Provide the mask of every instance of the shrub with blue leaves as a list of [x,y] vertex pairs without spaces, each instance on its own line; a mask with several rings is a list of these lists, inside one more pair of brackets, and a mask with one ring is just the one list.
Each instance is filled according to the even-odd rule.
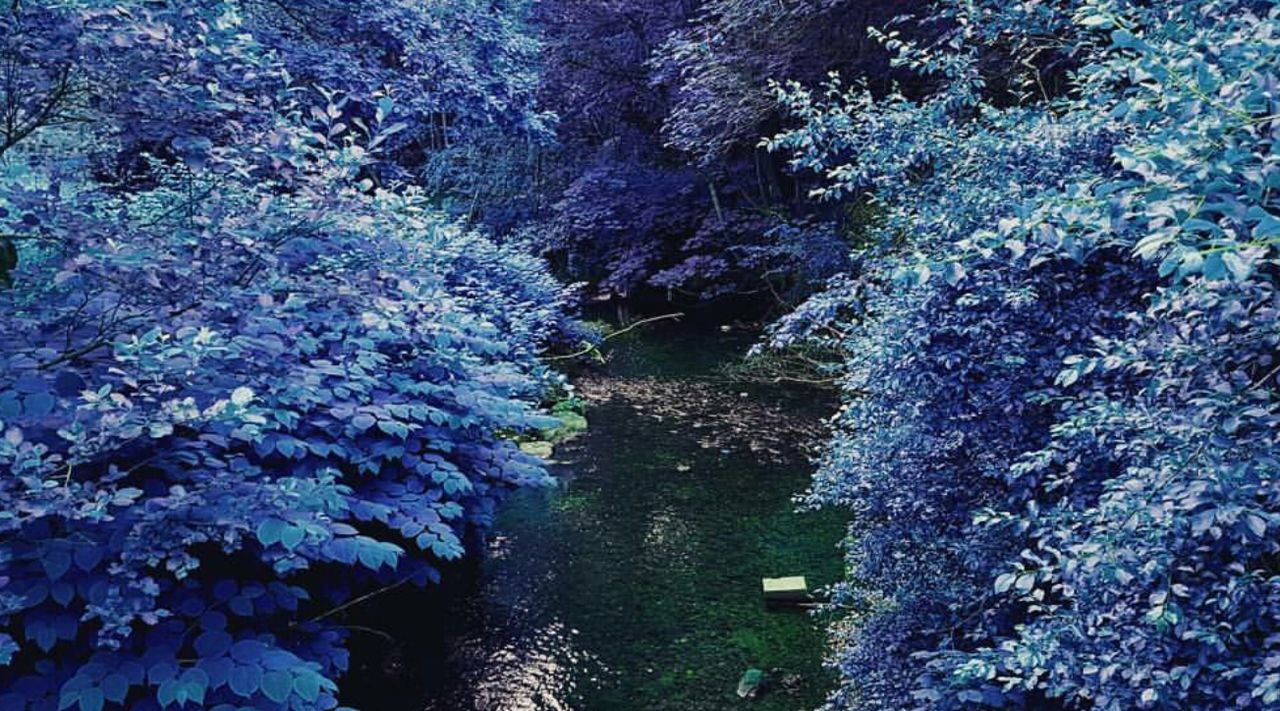
[[852,574],[834,599],[849,614],[836,627],[843,684],[830,706],[863,709],[1262,709],[1280,706],[1280,482],[1276,481],[1278,397],[1276,294],[1280,172],[1273,145],[1280,120],[1280,12],[1273,3],[1220,0],[1133,3],[1109,0],[1061,3],[940,2],[930,25],[948,27],[941,41],[917,45],[909,28],[880,34],[899,66],[921,72],[935,89],[918,96],[878,95],[836,82],[817,92],[794,84],[777,90],[799,124],[767,142],[825,178],[819,197],[876,201],[875,241],[856,257],[856,267],[778,326],[774,340],[818,339],[843,349],[846,402],[809,499],[813,504],[849,506],[855,513],[847,545]]
[[[5,702],[100,707],[103,699],[141,709],[180,701],[326,705],[345,662],[339,636],[307,618],[362,589],[407,578],[423,584],[438,578],[437,563],[461,557],[467,537],[486,526],[503,491],[546,480],[542,467],[502,435],[548,424],[531,407],[548,383],[532,357],[554,323],[559,289],[547,275],[513,254],[511,269],[495,262],[504,250],[416,206],[411,196],[347,197],[346,226],[294,223],[304,206],[261,192],[236,196],[245,202],[200,226],[201,240],[175,224],[122,224],[114,213],[108,231],[132,228],[127,245],[90,244],[50,280],[58,285],[27,305],[6,294],[5,370],[14,377],[0,392],[5,433],[0,455],[11,474],[3,480],[6,648],[14,652]],[[237,233],[270,225],[298,231],[269,254],[229,246]],[[312,569],[323,571],[323,586],[287,584]],[[487,272],[478,271],[464,254],[495,254]],[[38,262],[15,278],[44,279]],[[259,273],[237,285],[230,277],[256,269]]]
[[[540,261],[463,226],[410,185],[388,184],[388,147],[432,117],[419,100],[405,107],[358,75],[348,87],[298,83],[299,63],[333,60],[351,47],[317,47],[284,59],[298,36],[268,30],[286,19],[278,10],[211,0],[178,8],[162,3],[15,3],[0,22],[4,55],[15,78],[0,94],[13,119],[0,136],[0,233],[11,252],[0,297],[0,675],[0,709],[324,709],[337,707],[337,681],[349,663],[332,611],[368,592],[399,583],[429,584],[476,542],[506,491],[548,481],[542,462],[518,450],[513,435],[554,424],[536,405],[556,379],[536,358],[564,324],[567,294]],[[417,19],[439,32],[464,13],[460,4],[441,17]],[[452,105],[438,95],[435,110],[473,110],[470,92]],[[497,101],[491,120],[504,121],[519,107]],[[431,63],[416,44],[410,73]],[[311,66],[315,77],[336,78],[339,68]],[[396,80],[422,87],[427,77],[401,73]]]

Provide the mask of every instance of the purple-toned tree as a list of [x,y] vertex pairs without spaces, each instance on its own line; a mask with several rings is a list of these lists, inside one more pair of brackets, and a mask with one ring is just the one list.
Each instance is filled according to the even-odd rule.
[[414,173],[433,138],[457,144],[498,124],[514,136],[538,131],[531,48],[519,3],[200,2],[21,2],[0,11],[0,153],[0,224],[7,286],[0,295],[0,640],[0,707],[7,709],[334,708],[347,653],[328,612],[359,593],[401,581],[427,584],[485,528],[505,490],[547,481],[540,461],[519,451],[510,434],[554,423],[535,411],[539,396],[556,380],[535,358],[563,322],[565,293],[540,261],[468,230],[441,211],[437,197],[399,180]]
[[781,114],[767,87],[767,78],[801,77],[817,81],[834,68],[878,77],[888,75],[888,53],[867,37],[866,26],[916,8],[898,3],[861,4],[830,0],[789,3],[755,0],[652,4],[556,2],[544,3],[539,16],[549,38],[544,103],[561,117],[558,134],[566,157],[561,163],[562,180],[552,186],[549,246],[572,275],[592,281],[603,293],[627,295],[650,290],[699,299],[730,294],[754,294],[774,307],[807,292],[844,265],[842,243],[849,241],[851,221],[841,212],[807,202],[803,187],[776,157],[757,146],[759,136],[779,129]]

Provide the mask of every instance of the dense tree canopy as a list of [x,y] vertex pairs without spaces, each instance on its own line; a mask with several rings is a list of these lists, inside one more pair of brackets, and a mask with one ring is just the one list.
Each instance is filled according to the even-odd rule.
[[1279,167],[1272,146],[1280,126],[1280,8],[1259,0],[1124,0],[872,2],[849,0],[448,0],[21,1],[0,8],[0,596],[0,707],[7,709],[334,709],[348,654],[334,611],[386,585],[434,582],[481,538],[507,490],[549,481],[543,463],[515,445],[520,434],[556,424],[539,405],[563,380],[539,356],[565,339],[577,346],[573,279],[598,296],[702,299],[751,294],[779,317],[762,347],[825,353],[844,400],[805,504],[850,510],[847,580],[833,592],[833,709],[1260,709],[1280,707],[1280,488],[1277,480]]
[[[843,235],[852,225],[843,211],[809,202],[784,162],[757,145],[761,136],[779,129],[782,111],[768,90],[767,79],[819,80],[830,70],[843,69],[870,76],[889,76],[888,53],[868,37],[866,28],[910,9],[911,4],[835,2],[831,0],[626,3],[557,1],[544,3],[539,11],[546,16],[545,106],[560,116],[561,180],[550,185],[547,247],[571,276],[591,281],[602,295],[634,295],[654,291],[698,300],[729,294],[753,294],[765,303],[794,299],[843,266]],[[825,257],[806,261],[801,255],[811,250]]]
[[523,8],[492,3],[209,2],[191,3],[22,2],[3,11],[3,179],[0,202],[7,288],[1,293],[0,478],[0,707],[9,708],[333,708],[337,678],[347,665],[342,632],[326,625],[326,610],[380,584],[436,579],[439,563],[460,557],[507,488],[546,481],[540,461],[519,451],[508,434],[547,423],[533,408],[553,380],[534,357],[557,334],[565,309],[563,289],[538,261],[462,226],[412,180],[439,153],[493,127],[537,141],[546,124],[534,105],[537,41],[526,31]]

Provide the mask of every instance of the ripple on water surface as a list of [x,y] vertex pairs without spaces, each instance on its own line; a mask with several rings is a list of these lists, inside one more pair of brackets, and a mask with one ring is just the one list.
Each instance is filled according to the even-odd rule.
[[[552,490],[518,492],[502,508],[484,561],[453,572],[444,585],[425,591],[398,591],[356,612],[349,623],[390,633],[393,643],[358,631],[355,668],[344,686],[348,703],[369,711],[424,709],[456,711],[586,711],[760,709],[804,709],[819,704],[832,681],[820,667],[824,646],[822,622],[800,612],[765,612],[759,598],[760,577],[803,574],[814,584],[834,583],[842,569],[837,544],[844,526],[835,512],[795,514],[792,496],[806,488],[810,469],[802,444],[816,440],[828,403],[823,397],[727,384],[710,377],[711,367],[745,346],[741,339],[723,339],[710,346],[705,338],[675,331],[626,344],[608,373],[581,382],[590,403],[588,434],[558,450],[560,486]],[[799,683],[746,703],[735,695],[738,676],[750,666],[775,671],[775,677],[798,675]]]

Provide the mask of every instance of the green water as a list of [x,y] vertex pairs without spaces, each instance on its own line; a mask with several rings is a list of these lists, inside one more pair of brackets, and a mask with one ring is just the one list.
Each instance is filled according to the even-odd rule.
[[[629,710],[806,709],[820,704],[832,681],[820,665],[825,646],[822,621],[800,611],[765,611],[760,596],[761,577],[805,575],[812,587],[839,579],[841,520],[831,514],[795,513],[792,496],[804,489],[811,469],[786,426],[816,421],[831,408],[825,396],[729,384],[714,378],[714,367],[740,354],[749,341],[713,331],[666,327],[612,346],[613,357],[605,372],[587,378],[589,433],[557,450],[558,488],[517,493],[502,508],[484,561],[452,574],[450,583],[431,591],[401,591],[373,603],[348,621],[390,636],[361,631],[347,702],[369,711],[408,709],[625,711]],[[755,700],[736,696],[737,679],[750,666],[772,671],[774,679],[790,678]]]

